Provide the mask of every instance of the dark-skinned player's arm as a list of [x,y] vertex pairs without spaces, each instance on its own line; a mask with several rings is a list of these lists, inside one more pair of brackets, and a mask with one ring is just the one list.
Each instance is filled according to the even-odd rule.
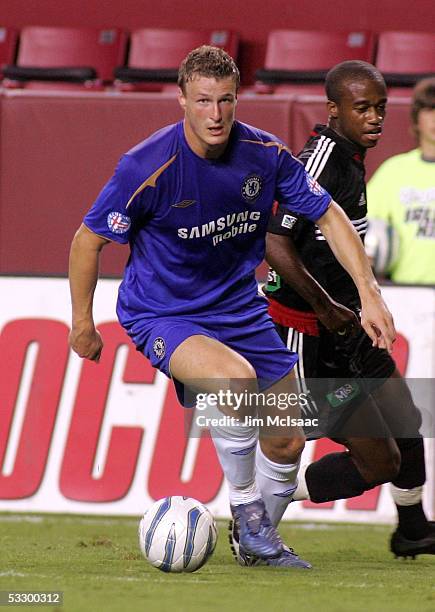
[[292,239],[289,235],[276,234],[268,232],[266,238],[266,259],[270,266],[280,275],[284,282],[291,286],[303,299],[311,305],[319,320],[330,332],[337,332],[342,335],[353,331],[360,327],[359,320],[352,310],[334,301],[307,269],[300,258]]
[[332,200],[327,210],[316,222],[338,261],[342,265],[352,278],[358,290],[362,306],[361,319],[361,324],[371,339],[374,346],[392,351],[392,345],[396,336],[392,315],[383,301],[379,287],[372,271],[361,240],[353,225],[339,205]]
[[103,341],[95,326],[93,318],[93,297],[98,278],[99,264],[99,256],[102,248],[110,241],[94,233],[82,224],[76,233],[71,245],[69,263],[69,277],[72,307],[72,325],[69,337],[69,343],[71,347],[80,357],[98,362],[103,348]]

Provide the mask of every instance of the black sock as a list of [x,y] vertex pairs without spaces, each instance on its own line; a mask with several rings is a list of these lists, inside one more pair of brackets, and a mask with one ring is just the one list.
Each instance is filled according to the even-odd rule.
[[348,452],[341,453],[331,453],[323,457],[319,460],[309,465],[305,474],[305,478],[309,494],[311,501],[318,503],[357,496],[375,485],[369,485],[362,477],[352,460]]
[[399,448],[401,455],[401,463],[400,470],[397,476],[392,482],[397,487],[403,489],[411,489],[423,485],[426,479],[425,466],[424,443],[422,437],[417,438],[397,438],[396,442]]
[[425,515],[421,502],[410,506],[400,506],[396,504],[396,509],[397,507],[399,521],[398,528],[401,534],[406,538],[412,540],[418,540],[425,537],[429,531],[429,524]]

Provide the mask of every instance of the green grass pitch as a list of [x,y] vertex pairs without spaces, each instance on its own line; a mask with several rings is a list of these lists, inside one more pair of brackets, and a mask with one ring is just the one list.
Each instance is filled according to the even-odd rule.
[[137,544],[137,521],[130,518],[2,514],[0,518],[0,590],[50,591],[59,590],[64,592],[64,607],[27,606],[27,609],[63,610],[69,612],[167,612],[209,612],[219,611],[244,612],[293,611],[340,612],[363,611],[376,612],[417,610],[421,612],[435,610],[435,556],[419,556],[415,561],[395,560],[388,550],[389,527],[374,525],[284,523],[280,532],[300,555],[312,562],[314,570],[289,570],[264,567],[242,569],[233,561],[227,541],[226,523],[220,522],[217,550],[205,567],[193,574],[165,574],[151,567],[142,557]]

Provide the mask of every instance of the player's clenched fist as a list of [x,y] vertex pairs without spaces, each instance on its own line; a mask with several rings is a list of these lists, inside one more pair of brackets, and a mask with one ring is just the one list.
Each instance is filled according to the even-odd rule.
[[98,362],[100,358],[103,346],[103,342],[100,334],[93,325],[84,327],[73,326],[69,336],[69,343],[74,352],[76,352],[81,358],[85,358],[93,361]]

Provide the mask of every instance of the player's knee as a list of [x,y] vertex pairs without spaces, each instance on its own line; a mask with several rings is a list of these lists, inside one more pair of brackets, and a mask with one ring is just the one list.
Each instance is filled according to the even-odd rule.
[[238,372],[237,377],[222,377],[225,387],[227,383],[230,392],[227,396],[232,397],[232,401],[237,404],[250,405],[255,406],[259,403],[255,401],[255,393],[258,393],[257,381],[255,372],[249,372],[246,370],[243,372],[247,375],[242,377],[242,371]]
[[258,391],[256,373],[254,369],[248,362],[244,363],[236,364],[224,364],[215,375],[215,377],[225,382],[228,386],[223,393],[224,403],[219,406],[220,410],[229,416],[236,417],[243,421],[248,417],[254,418],[257,416],[258,408],[255,398]]
[[381,452],[377,452],[373,458],[366,458],[362,461],[356,461],[357,466],[364,479],[370,486],[374,486],[390,482],[396,478],[400,470],[401,460],[400,452],[395,444],[389,444]]
[[400,470],[401,458],[399,450],[395,449],[390,451],[389,453],[379,465],[377,465],[375,473],[373,477],[373,481],[376,484],[381,484],[385,483],[390,482],[396,478]]
[[262,440],[262,449],[264,453],[270,460],[280,464],[293,464],[298,462],[302,453],[305,443],[305,438],[301,433],[290,438],[280,438],[276,437],[266,438]]
[[246,361],[233,361],[225,363],[224,360],[215,371],[215,378],[220,378],[223,380],[231,380],[231,390],[234,392],[240,392],[244,390],[249,389],[253,386],[256,386],[256,378],[257,380],[256,372],[253,366]]

